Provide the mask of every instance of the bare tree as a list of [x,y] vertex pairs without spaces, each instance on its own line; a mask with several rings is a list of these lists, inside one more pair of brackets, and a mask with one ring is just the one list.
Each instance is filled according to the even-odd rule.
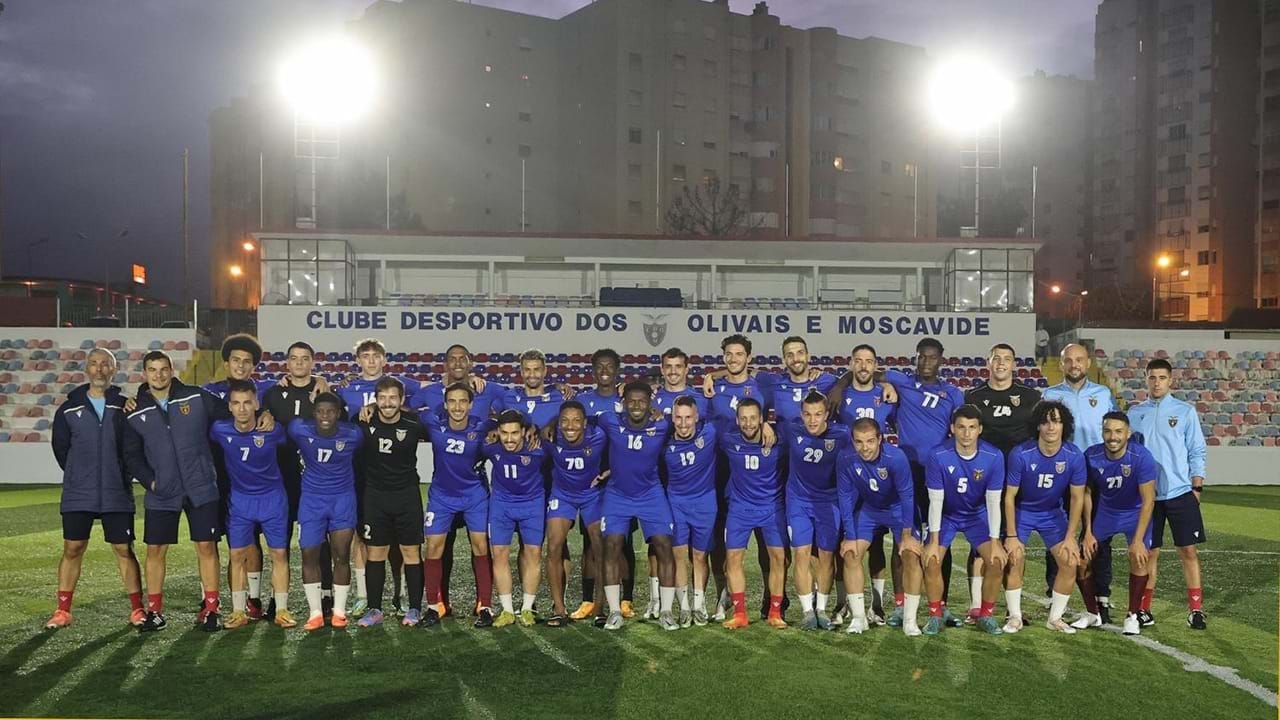
[[736,185],[723,186],[718,176],[712,176],[699,183],[684,186],[682,193],[673,199],[665,217],[668,234],[675,235],[712,236],[731,236],[745,234],[759,226],[759,222],[752,222],[746,203],[741,197]]

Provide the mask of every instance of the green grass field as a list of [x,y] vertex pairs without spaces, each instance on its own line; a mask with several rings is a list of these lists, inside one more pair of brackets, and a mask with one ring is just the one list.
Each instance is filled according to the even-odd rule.
[[[1185,595],[1175,557],[1165,554],[1154,611],[1159,623],[1141,636],[1161,644],[1156,648],[1104,630],[1064,636],[1042,629],[1046,609],[1024,599],[1029,628],[1016,636],[988,637],[968,628],[911,640],[884,626],[861,636],[770,629],[761,622],[734,633],[714,625],[669,633],[634,619],[621,632],[609,633],[581,623],[565,628],[473,630],[467,617],[429,630],[386,626],[369,630],[284,631],[264,623],[210,635],[190,628],[199,589],[190,545],[172,548],[166,597],[170,628],[150,637],[126,627],[127,606],[109,550],[96,531],[76,596],[74,625],[55,633],[40,628],[52,610],[61,540],[56,487],[0,489],[0,716],[261,718],[432,717],[532,718],[685,717],[791,718],[796,717],[1109,717],[1276,718],[1278,570],[1280,566],[1280,488],[1214,487],[1206,493],[1205,514],[1210,541],[1203,556],[1208,632],[1194,633],[1185,626]],[[470,563],[461,542],[453,590],[457,607],[469,607]],[[1269,702],[1204,671],[1204,664],[1234,669],[1240,678],[1271,692]],[[967,599],[962,570],[954,576],[953,606]],[[1124,594],[1125,559],[1117,554],[1115,595]],[[306,614],[296,572],[290,606]],[[1030,589],[1043,574],[1038,551],[1028,574]],[[758,597],[758,575],[750,574],[750,597]],[[570,607],[577,603],[577,582],[570,584]],[[638,601],[647,593],[643,581],[637,585]]]

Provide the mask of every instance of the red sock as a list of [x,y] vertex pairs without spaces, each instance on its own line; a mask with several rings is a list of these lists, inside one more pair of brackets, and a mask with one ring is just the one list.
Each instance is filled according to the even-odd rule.
[[58,591],[56,595],[57,597],[57,610],[68,612],[71,610],[73,591]]
[[128,598],[129,596],[130,605],[132,610],[138,610],[143,609],[142,596],[141,591],[137,592],[129,593]]
[[482,608],[491,606],[492,594],[493,572],[489,555],[472,557],[472,563],[477,589],[477,601]]
[[782,596],[780,595],[770,595],[769,607],[769,611],[768,613],[769,617],[776,617],[781,616]]
[[423,561],[424,569],[424,585],[426,601],[429,604],[435,604],[440,602],[441,593],[440,589],[442,570],[442,559],[426,559]]
[[1148,588],[1143,591],[1141,609],[1144,611],[1150,612],[1154,591],[1152,588]]
[[219,595],[218,591],[204,591],[205,609],[209,612],[219,612]]
[[1200,611],[1202,608],[1202,589],[1198,587],[1194,588],[1188,588],[1187,592],[1188,600],[1188,606],[1190,611]]
[[148,594],[148,607],[150,611],[158,613],[163,613],[163,593],[155,593],[153,594]]
[[979,617],[991,617],[993,614],[995,603],[991,602],[982,601],[980,605],[979,612]]
[[931,617],[941,617],[943,612],[943,603],[940,601],[931,601],[928,603],[929,609],[929,613]]
[[900,607],[904,604],[905,600],[905,593],[895,591],[894,598],[895,606]]
[[735,617],[740,616],[746,617],[745,596],[745,592],[732,592],[730,594],[734,609],[734,613]]
[[1081,578],[1077,577],[1077,584],[1081,592],[1085,607],[1088,612],[1095,615],[1099,613],[1099,608],[1096,596],[1096,590],[1092,575]]
[[1129,574],[1129,591],[1128,612],[1135,614],[1142,609],[1143,600],[1145,593],[1147,581],[1147,576],[1141,576]]

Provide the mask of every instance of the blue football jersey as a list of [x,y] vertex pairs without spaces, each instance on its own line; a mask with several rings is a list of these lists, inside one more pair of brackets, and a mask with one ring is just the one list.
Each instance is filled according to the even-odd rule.
[[335,494],[354,489],[355,479],[353,464],[364,438],[356,424],[339,421],[332,436],[323,436],[317,431],[315,421],[300,419],[291,420],[287,433],[297,447],[304,464],[302,476],[302,488],[304,493]]
[[283,481],[277,460],[277,451],[286,441],[286,434],[283,426],[276,424],[270,432],[257,431],[239,432],[233,420],[217,420],[212,424],[209,433],[210,440],[221,449],[224,463],[233,492],[245,494],[263,494],[283,489]]

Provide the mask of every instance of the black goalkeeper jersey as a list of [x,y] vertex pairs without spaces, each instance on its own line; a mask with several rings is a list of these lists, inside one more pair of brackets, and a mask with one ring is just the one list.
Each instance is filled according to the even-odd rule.
[[315,390],[316,378],[313,376],[307,385],[301,387],[292,385],[271,387],[264,394],[263,405],[272,415],[277,423],[287,427],[290,421],[296,418],[313,419],[313,406],[310,394]]
[[364,481],[367,488],[382,491],[398,491],[417,488],[419,477],[417,469],[417,452],[419,442],[427,440],[427,432],[416,413],[402,410],[397,422],[389,424],[383,422],[376,412],[369,423],[359,423],[364,440],[359,458]]
[[995,446],[1007,456],[1013,448],[1034,435],[1027,426],[1032,409],[1041,398],[1040,391],[1015,382],[1006,390],[996,390],[985,384],[971,389],[965,394],[965,402],[978,407],[982,417],[982,428],[981,439]]

